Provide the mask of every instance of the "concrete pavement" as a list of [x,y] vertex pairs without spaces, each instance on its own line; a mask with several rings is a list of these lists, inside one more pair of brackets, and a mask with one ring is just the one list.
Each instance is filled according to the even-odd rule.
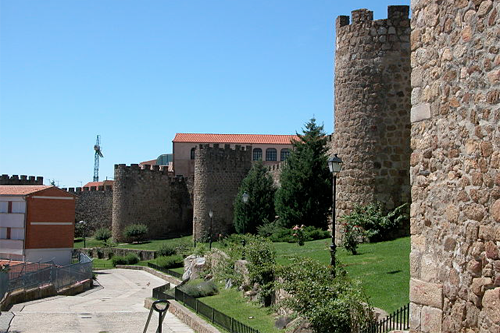
[[[98,281],[103,288],[94,289],[76,296],[59,296],[16,305],[10,311],[14,316],[10,322],[9,333],[137,333],[142,333],[148,316],[149,311],[143,307],[144,299],[151,296],[151,290],[155,287],[165,284],[163,280],[143,271],[120,269],[99,271]],[[163,324],[163,333],[195,333],[191,329],[172,314],[168,313]],[[155,332],[158,324],[158,313],[154,312],[149,328],[147,332]]]

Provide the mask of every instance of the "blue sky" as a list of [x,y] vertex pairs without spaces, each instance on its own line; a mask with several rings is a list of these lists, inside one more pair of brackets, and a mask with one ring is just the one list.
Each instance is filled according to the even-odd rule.
[[219,133],[294,134],[313,116],[324,125],[326,133],[333,132],[333,76],[335,20],[338,15],[349,15],[352,10],[366,8],[374,11],[375,19],[386,18],[388,5],[409,5],[409,0],[402,1],[248,0],[109,0],[97,1],[57,0],[0,0],[0,173],[44,176],[46,185],[53,179],[61,187],[74,187],[92,180],[94,160],[93,146],[99,133],[104,157],[100,162],[100,180],[113,178],[113,165],[120,163],[130,164],[152,159],[163,153],[171,153],[173,136],[178,132]]

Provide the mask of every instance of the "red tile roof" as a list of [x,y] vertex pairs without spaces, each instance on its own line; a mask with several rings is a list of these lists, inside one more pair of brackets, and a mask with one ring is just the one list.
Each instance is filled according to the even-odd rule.
[[106,181],[96,182],[89,182],[82,187],[87,187],[96,186],[96,187],[108,185],[113,185],[113,182],[115,181],[109,180],[104,180]]
[[189,133],[177,133],[172,142],[206,143],[215,143],[238,144],[291,144],[291,140],[299,140],[298,136],[294,135],[272,135],[250,134],[211,134]]
[[26,195],[44,190],[52,187],[53,186],[39,185],[0,185],[0,195]]
[[156,165],[157,163],[157,159],[153,159],[155,160],[144,161],[139,163],[141,165]]

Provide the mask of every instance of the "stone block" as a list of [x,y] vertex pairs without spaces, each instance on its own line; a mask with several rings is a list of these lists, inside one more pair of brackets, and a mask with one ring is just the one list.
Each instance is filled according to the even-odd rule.
[[493,282],[491,278],[488,278],[482,277],[480,278],[474,278],[471,285],[471,292],[478,296],[482,296],[484,293],[486,288],[487,288],[493,285]]
[[442,308],[443,300],[443,288],[442,284],[433,283],[427,282],[412,278],[410,281],[410,301],[418,304],[431,306],[437,308]]
[[500,286],[498,288],[487,290],[484,294],[482,302],[483,307],[483,311],[485,315],[491,322],[497,324],[495,325],[500,325]]
[[410,303],[410,317],[409,319],[410,323],[410,327],[414,330],[419,330],[420,328],[421,318],[421,314],[422,306],[418,305],[414,303]]
[[421,314],[421,328],[422,332],[427,333],[435,333],[442,332],[442,310],[433,307],[423,306]]
[[496,222],[500,222],[500,199],[499,199],[495,201],[495,202],[492,206],[490,210],[491,215]]
[[494,242],[490,241],[487,241],[485,245],[485,253],[487,258],[490,259],[495,260],[500,258],[499,249],[499,248]]
[[416,105],[411,108],[410,118],[412,123],[431,118],[431,115],[430,104],[426,103],[422,103]]

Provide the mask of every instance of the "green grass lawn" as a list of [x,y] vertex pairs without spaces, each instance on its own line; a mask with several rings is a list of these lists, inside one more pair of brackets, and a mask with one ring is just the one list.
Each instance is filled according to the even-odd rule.
[[[192,243],[192,236],[186,236],[178,238],[173,239],[155,240],[150,240],[140,243],[118,243],[120,244],[110,243],[110,247],[125,248],[129,249],[146,250],[158,250],[162,244],[167,243],[173,244],[186,243]],[[85,242],[87,248],[94,247],[104,247],[104,242],[96,240],[92,237],[87,237]],[[74,243],[74,248],[83,248],[83,238],[75,238]]]
[[[352,278],[360,280],[373,306],[381,308],[390,313],[409,302],[409,266],[410,238],[406,237],[391,241],[367,244],[361,244],[358,249],[359,255],[352,255],[343,248],[338,248],[337,257]],[[330,239],[307,242],[301,248],[295,243],[274,243],[277,253],[277,260],[279,264],[291,263],[290,257],[296,256],[309,257],[328,265],[330,261],[330,254],[329,249]],[[186,236],[181,238],[165,240],[154,240],[138,244],[119,244],[115,247],[150,250],[157,250],[164,243],[191,242],[192,236]],[[111,261],[106,260],[94,259],[94,268],[112,268]],[[86,237],[87,247],[102,246],[102,242]],[[75,248],[83,247],[82,239],[76,239]],[[182,274],[183,267],[174,269]],[[147,261],[142,261],[138,264],[147,266]],[[213,247],[218,247],[216,242]]]
[[[354,255],[342,248],[337,248],[337,258],[352,278],[360,280],[373,306],[380,308],[390,313],[396,310],[409,302],[409,269],[410,238],[406,237],[390,241],[360,245],[358,249],[358,255]],[[326,264],[330,264],[329,239],[308,242],[301,247],[294,243],[275,243],[278,264],[284,264],[291,263],[290,259],[293,255],[312,258]]]
[[250,302],[242,296],[242,292],[238,291],[235,289],[224,289],[224,286],[219,286],[220,294],[208,297],[199,298],[199,300],[208,305],[239,321],[248,326],[258,330],[262,333],[273,333],[284,332],[280,330],[274,327],[274,316],[269,308],[265,308]]

